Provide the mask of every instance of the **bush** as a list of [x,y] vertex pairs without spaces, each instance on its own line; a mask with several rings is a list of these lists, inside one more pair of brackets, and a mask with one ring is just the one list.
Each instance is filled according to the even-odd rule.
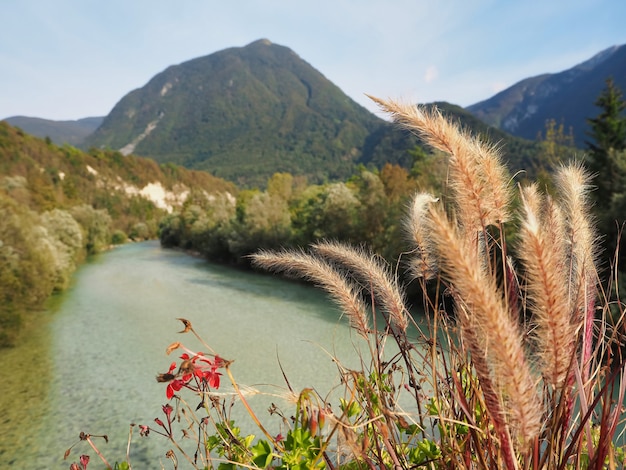
[[0,194],[0,266],[0,323],[2,327],[0,335],[0,345],[4,346],[12,344],[21,323],[21,316],[27,311],[40,307],[58,283],[59,265],[54,240],[51,240],[47,231],[41,224],[37,214],[5,197]]
[[111,238],[111,244],[116,245],[120,245],[124,244],[128,241],[128,237],[127,236],[123,231],[118,229],[113,232]]
[[81,226],[83,230],[85,247],[87,254],[95,254],[107,248],[111,241],[111,225],[112,221],[107,211],[103,209],[98,210],[87,204],[83,204],[72,208],[70,212],[73,217]]
[[75,271],[77,262],[80,259],[83,247],[83,237],[80,226],[69,212],[57,209],[51,211],[45,212],[41,215],[41,222],[46,231],[51,251],[55,261],[56,280],[55,285],[55,290],[63,290],[68,286],[72,273]]

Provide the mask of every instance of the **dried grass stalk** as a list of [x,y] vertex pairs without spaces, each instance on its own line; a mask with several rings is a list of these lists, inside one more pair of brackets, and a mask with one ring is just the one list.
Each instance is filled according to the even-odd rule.
[[395,122],[416,133],[429,145],[450,154],[450,187],[454,192],[454,199],[457,206],[458,221],[468,234],[484,230],[486,226],[507,222],[510,218],[511,191],[506,169],[502,164],[498,150],[495,146],[486,144],[473,137],[448,120],[437,110],[429,111],[417,106],[404,104],[391,100],[386,100],[370,97],[384,110],[390,113]]
[[370,329],[366,313],[366,308],[359,295],[360,290],[342,274],[326,261],[301,251],[292,251],[272,252],[262,251],[251,256],[254,265],[265,269],[311,280],[328,292],[336,303],[348,317],[351,325],[361,335],[366,339]]
[[427,219],[427,210],[429,205],[439,200],[428,193],[417,193],[413,199],[410,212],[406,220],[405,228],[411,240],[415,245],[415,251],[410,261],[409,269],[413,277],[428,280],[433,279],[437,273],[437,263],[436,258],[432,256],[432,241],[430,237]]
[[588,196],[590,189],[590,175],[579,162],[558,168],[555,177],[556,183],[562,197],[569,239],[571,246],[571,308],[573,315],[572,321],[578,326],[583,325],[583,335],[581,365],[583,380],[587,380],[589,373],[589,363],[592,353],[593,327],[595,315],[595,304],[597,293],[598,274],[596,269],[597,251],[596,236],[590,211],[590,202]]
[[430,213],[433,233],[444,276],[453,287],[464,310],[472,316],[472,327],[478,329],[468,334],[479,335],[486,361],[491,366],[492,380],[500,389],[500,396],[507,401],[507,410],[511,425],[522,445],[527,446],[540,433],[542,411],[534,380],[525,356],[523,345],[523,337],[519,327],[510,316],[504,298],[499,292],[495,280],[482,269],[482,263],[475,246],[470,245],[442,209],[432,209]]
[[547,198],[542,218],[542,200],[535,185],[522,189],[523,216],[520,232],[520,244],[519,255],[526,269],[526,288],[534,320],[537,325],[536,334],[543,374],[546,381],[555,388],[560,388],[567,376],[575,348],[576,327],[571,320],[571,311],[569,299],[568,284],[563,277],[563,273],[567,273],[566,254],[565,250],[566,242],[561,212],[550,198]]
[[374,296],[388,315],[392,324],[402,332],[406,332],[408,321],[405,299],[396,279],[392,277],[386,264],[378,257],[370,253],[366,253],[363,249],[358,249],[341,243],[325,241],[313,245],[312,247],[320,256],[337,261],[345,266],[362,281],[368,284],[368,287],[372,289]]

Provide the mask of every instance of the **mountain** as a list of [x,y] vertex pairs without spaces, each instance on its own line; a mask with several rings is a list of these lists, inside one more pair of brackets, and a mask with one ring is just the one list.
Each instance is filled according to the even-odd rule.
[[[436,108],[445,116],[465,130],[487,142],[498,145],[504,162],[513,174],[523,170],[526,177],[533,177],[536,170],[542,166],[540,160],[541,151],[539,142],[529,140],[516,137],[495,127],[489,126],[462,107],[446,102],[435,102],[420,105],[427,109]],[[370,134],[366,140],[362,157],[359,161],[367,166],[381,168],[387,163],[397,164],[409,170],[413,165],[412,156],[416,147],[421,147],[428,152],[429,150],[422,141],[413,134],[391,125],[383,125]]]
[[610,47],[590,59],[574,67],[559,73],[541,75],[525,79],[486,100],[467,107],[468,111],[486,123],[519,137],[530,139],[536,139],[539,133],[545,131],[546,120],[553,119],[559,124],[563,123],[566,133],[571,128],[577,145],[583,147],[588,129],[586,118],[594,117],[600,112],[594,103],[605,86],[606,79],[612,77],[616,85],[626,93],[626,45]]
[[27,133],[42,138],[50,137],[51,141],[59,145],[68,144],[75,146],[79,146],[85,139],[89,135],[95,131],[103,121],[104,117],[89,117],[77,120],[57,121],[33,117],[19,116],[14,116],[4,119],[11,125],[20,128]]
[[153,77],[145,86],[129,93],[119,101],[97,130],[87,139],[84,145],[117,149],[124,153],[150,157],[160,162],[173,162],[189,168],[200,169],[245,185],[262,185],[272,173],[283,171],[306,175],[313,181],[348,177],[361,154],[365,138],[384,122],[359,105],[289,48],[262,39],[243,47],[230,48],[171,67]]

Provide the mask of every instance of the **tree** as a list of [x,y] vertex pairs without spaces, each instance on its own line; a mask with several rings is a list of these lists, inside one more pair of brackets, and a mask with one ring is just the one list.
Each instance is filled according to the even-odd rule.
[[587,120],[591,129],[588,133],[592,140],[586,142],[588,149],[588,167],[596,175],[595,182],[597,189],[595,193],[596,200],[599,206],[605,206],[609,205],[614,194],[620,191],[624,180],[623,170],[615,159],[615,155],[626,148],[626,117],[622,114],[626,108],[626,103],[622,97],[622,93],[610,77],[606,82],[606,86],[594,104],[602,110],[598,116]]
[[587,142],[588,150],[588,165],[590,170],[595,176],[595,204],[599,230],[604,239],[604,252],[606,257],[612,258],[619,244],[621,246],[618,252],[621,259],[617,261],[620,270],[624,269],[624,252],[626,241],[620,234],[621,227],[624,222],[624,202],[626,198],[626,137],[626,118],[624,114],[626,104],[618,87],[609,78],[606,82],[606,87],[595,102],[602,112],[595,118],[588,119],[591,129],[588,134],[593,140]]

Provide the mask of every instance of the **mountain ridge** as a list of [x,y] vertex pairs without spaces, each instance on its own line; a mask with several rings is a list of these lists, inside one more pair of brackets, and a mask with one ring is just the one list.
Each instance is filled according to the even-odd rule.
[[626,45],[616,45],[599,52],[589,59],[561,72],[543,74],[521,80],[510,87],[485,100],[466,107],[467,110],[486,123],[519,137],[530,139],[536,139],[539,133],[545,130],[546,120],[554,119],[559,124],[563,124],[565,131],[571,129],[577,146],[584,147],[587,128],[586,119],[597,115],[598,111],[594,103],[604,87],[607,78],[612,77],[619,88],[626,91]]
[[[349,178],[357,165],[380,168],[387,162],[410,168],[412,164],[412,150],[421,144],[416,137],[389,124],[355,102],[294,51],[263,38],[242,47],[232,47],[170,66],[152,77],[146,84],[127,93],[105,118],[91,118],[93,123],[101,119],[101,126],[80,145],[85,149],[91,147],[112,149],[122,153],[149,157],[159,162],[173,162],[188,168],[205,170],[243,186],[263,186],[272,173],[283,172],[306,176],[312,183]],[[476,133],[492,135],[499,129],[498,140],[507,141],[512,169],[517,170],[536,164],[529,153],[537,148],[531,143],[544,133],[547,119],[563,124],[566,133],[571,125],[579,147],[584,145],[586,119],[597,113],[593,104],[602,87],[605,76],[626,65],[626,46],[613,46],[562,72],[526,78],[488,99],[465,108],[444,102],[437,103]],[[26,131],[43,137],[42,133],[34,132],[24,123]],[[480,123],[492,126],[491,131]],[[595,88],[588,86],[591,79]]]
[[49,137],[51,141],[58,145],[67,144],[78,146],[84,141],[87,136],[94,132],[104,119],[104,117],[87,117],[74,120],[52,120],[43,118],[26,116],[13,116],[3,119],[12,126],[21,128],[31,135],[41,138]]
[[369,133],[383,122],[343,93],[340,89],[290,49],[261,39],[242,47],[230,48],[169,67],[152,78],[146,85],[129,93],[119,101],[97,130],[86,141],[84,146],[106,147],[128,151],[160,161],[170,161],[190,168],[208,170],[219,176],[245,183],[256,183],[277,171],[288,171],[296,174],[306,172],[314,181],[347,176],[361,151],[359,147]]

